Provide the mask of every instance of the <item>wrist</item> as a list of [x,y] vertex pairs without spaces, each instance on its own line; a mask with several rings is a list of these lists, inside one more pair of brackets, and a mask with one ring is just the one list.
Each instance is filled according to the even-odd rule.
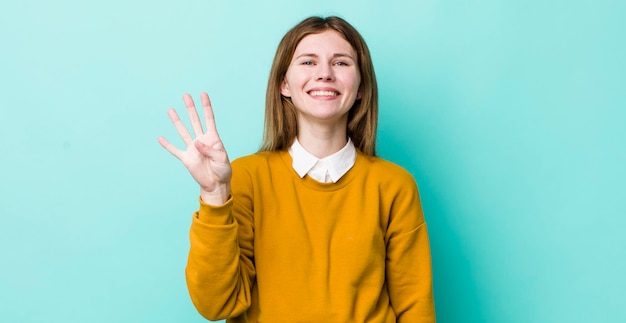
[[217,185],[214,190],[209,191],[201,188],[200,195],[203,202],[209,205],[220,206],[224,204],[230,197],[230,185]]

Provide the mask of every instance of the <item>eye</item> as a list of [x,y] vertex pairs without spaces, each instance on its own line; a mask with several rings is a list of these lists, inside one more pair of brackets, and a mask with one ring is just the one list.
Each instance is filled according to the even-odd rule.
[[315,64],[311,61],[305,61],[301,62],[301,65],[311,65]]
[[342,61],[338,61],[334,63],[334,65],[339,66],[348,66],[350,65],[346,62]]

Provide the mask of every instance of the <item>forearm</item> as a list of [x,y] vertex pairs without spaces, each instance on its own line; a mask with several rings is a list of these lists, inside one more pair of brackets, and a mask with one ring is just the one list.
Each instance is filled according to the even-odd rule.
[[387,276],[391,301],[397,316],[397,322],[408,323],[414,322],[427,323],[432,323],[436,321],[433,292],[431,258],[426,223],[417,228],[400,236],[395,237],[389,244],[388,251]]
[[254,268],[250,259],[244,257],[238,242],[238,223],[232,217],[232,198],[223,205],[216,207],[201,203],[200,210],[194,214],[193,221],[190,232],[190,249],[186,271],[186,279],[191,298],[198,311],[207,319],[214,320],[227,318],[239,315],[249,307],[250,301],[251,282],[254,275]]

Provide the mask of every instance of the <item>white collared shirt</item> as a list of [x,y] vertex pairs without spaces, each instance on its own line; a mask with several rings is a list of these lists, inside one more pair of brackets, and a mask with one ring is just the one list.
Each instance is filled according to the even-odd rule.
[[288,150],[293,160],[292,166],[301,178],[307,175],[319,182],[325,183],[336,182],[354,166],[356,158],[356,150],[350,138],[346,145],[339,151],[327,157],[320,159],[308,152],[299,142],[297,138]]

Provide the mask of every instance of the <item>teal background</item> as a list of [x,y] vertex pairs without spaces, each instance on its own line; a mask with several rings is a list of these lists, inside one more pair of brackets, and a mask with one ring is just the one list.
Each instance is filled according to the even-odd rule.
[[296,2],[292,1],[36,1],[2,1],[0,8],[0,312],[1,322],[203,322],[187,296],[184,275],[191,213],[197,208],[198,189],[181,164],[157,144],[159,134],[181,144],[165,113],[169,107],[183,108],[181,94],[208,91],[214,104],[219,130],[232,159],[256,151],[261,137],[265,85],[274,51],[283,33],[309,14],[340,14],[359,29],[371,48],[380,87],[379,155],[405,166],[418,180],[431,237],[436,303],[439,322],[626,322],[625,192],[626,136],[626,46],[624,40],[626,6],[624,1],[341,1]]

